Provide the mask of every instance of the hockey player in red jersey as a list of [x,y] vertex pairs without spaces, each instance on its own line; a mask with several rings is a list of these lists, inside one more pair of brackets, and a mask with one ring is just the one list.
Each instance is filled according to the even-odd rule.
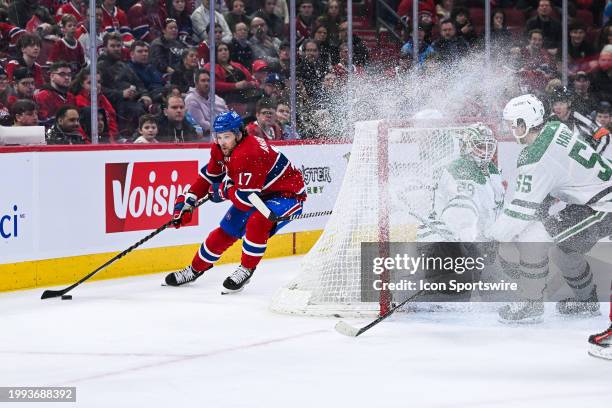
[[285,156],[263,139],[244,133],[241,117],[232,110],[217,115],[214,122],[215,141],[208,164],[201,169],[197,179],[186,193],[176,198],[174,213],[177,228],[190,221],[193,208],[199,198],[209,194],[212,202],[232,201],[232,205],[217,228],[211,232],[194,257],[191,264],[182,270],[166,276],[166,285],[178,286],[195,280],[211,267],[236,240],[242,238],[242,249],[241,264],[223,283],[223,293],[239,292],[249,281],[255,269],[265,252],[268,239],[289,221],[273,223],[253,207],[248,195],[255,193],[262,199],[269,209],[278,216],[286,216],[301,213],[306,196],[303,177]]
[[590,344],[589,354],[593,356],[602,358],[612,360],[612,286],[611,284],[610,295],[610,304],[609,302],[610,312],[609,316],[610,322],[610,327],[602,332],[597,334],[591,335],[588,340]]

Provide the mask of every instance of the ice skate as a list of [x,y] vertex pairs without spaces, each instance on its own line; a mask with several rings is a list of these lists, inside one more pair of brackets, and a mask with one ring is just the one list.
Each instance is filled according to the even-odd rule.
[[524,301],[522,302],[514,302],[501,308],[499,311],[499,318],[500,322],[508,324],[533,324],[542,322],[542,317],[544,313],[544,305],[542,301]]
[[224,294],[235,293],[241,291],[245,285],[249,283],[250,279],[254,273],[254,269],[245,268],[241,265],[239,265],[235,272],[225,279],[223,283],[223,288],[221,293]]
[[166,285],[171,286],[179,286],[194,281],[204,273],[194,271],[190,265],[189,265],[183,269],[179,271],[168,274],[165,278]]
[[600,333],[589,336],[589,345],[590,347],[588,353],[593,356],[605,359],[612,360],[612,324],[608,329]]
[[575,298],[569,298],[558,301],[556,307],[558,312],[563,315],[582,316],[596,316],[600,315],[600,305],[597,298],[596,289],[595,287],[588,299],[582,300],[578,300]]

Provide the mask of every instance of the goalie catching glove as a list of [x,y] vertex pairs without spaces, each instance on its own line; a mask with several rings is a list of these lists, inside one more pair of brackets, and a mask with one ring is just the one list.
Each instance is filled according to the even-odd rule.
[[184,225],[188,224],[191,220],[193,211],[197,201],[197,196],[192,193],[188,192],[178,196],[175,201],[173,216],[174,224],[174,228],[179,228]]

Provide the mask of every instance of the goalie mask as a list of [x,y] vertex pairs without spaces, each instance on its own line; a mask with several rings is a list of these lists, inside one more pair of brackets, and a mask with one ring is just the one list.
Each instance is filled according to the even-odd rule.
[[490,128],[482,123],[476,123],[468,127],[466,133],[463,138],[462,148],[463,154],[468,155],[481,165],[486,165],[491,161],[495,153],[497,145],[497,142]]
[[544,123],[544,115],[545,111],[542,103],[538,98],[531,94],[527,94],[512,99],[508,102],[503,111],[503,120],[509,123],[513,136],[520,142],[528,134],[530,130]]

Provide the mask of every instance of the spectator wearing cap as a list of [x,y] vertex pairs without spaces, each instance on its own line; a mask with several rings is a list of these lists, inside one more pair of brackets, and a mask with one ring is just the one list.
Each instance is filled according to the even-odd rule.
[[150,53],[150,60],[158,71],[164,75],[173,73],[176,68],[180,65],[182,58],[182,53],[186,46],[178,40],[178,26],[176,20],[172,19],[165,19],[163,25],[163,35],[151,42]]
[[[413,0],[401,0],[397,8],[397,14],[407,23],[411,23],[412,18]],[[418,16],[420,17],[422,12],[427,12],[431,17],[435,12],[435,2],[432,0],[422,0],[418,2]]]
[[313,0],[301,0],[299,3],[299,9],[298,14],[296,20],[297,42],[299,45],[306,39],[311,38],[313,33],[316,17],[314,14],[314,4]]
[[[343,19],[341,15],[341,3],[337,0],[330,0],[327,4],[326,12],[322,15],[317,18],[317,23],[323,25],[327,30],[327,35],[330,45],[338,47],[340,43],[339,33],[340,25],[342,23]],[[410,4],[412,4],[412,0],[410,0]]]
[[71,105],[75,104],[75,96],[69,91],[72,75],[71,66],[66,62],[60,61],[53,64],[49,69],[50,75],[50,80],[49,84],[45,84],[34,96],[34,101],[38,104],[39,112],[39,117],[42,122],[50,126],[59,108],[67,104]]
[[[96,87],[97,85],[98,108],[104,111],[106,124],[104,133],[108,138],[109,142],[113,143],[119,140],[119,131],[116,111],[110,102],[102,92],[101,78],[100,72],[97,75]],[[76,76],[71,85],[71,91],[75,96],[75,104],[79,109],[81,113],[84,108],[90,107],[91,103],[91,90],[92,82],[90,79],[90,73],[89,69],[83,69]],[[104,134],[99,132],[99,137]]]
[[[353,32],[353,63],[358,66],[363,66],[367,64],[369,60],[369,53],[368,49],[362,39],[357,35]],[[346,22],[341,23],[339,29],[339,36],[340,42],[347,42],[348,38],[348,22],[344,21]]]
[[596,51],[592,45],[585,41],[586,35],[586,28],[584,24],[580,22],[572,22],[568,28],[569,33],[568,46],[568,54],[570,58],[570,62],[575,65],[583,63],[595,55]]
[[13,126],[34,126],[38,125],[38,117],[37,106],[32,100],[28,99],[20,99],[13,104],[11,108],[10,115],[13,120]]
[[612,93],[612,44],[605,45],[600,53],[597,61],[595,70],[592,73],[591,88],[593,93],[598,100],[609,100]]
[[190,88],[195,86],[194,76],[198,66],[197,50],[194,48],[187,48],[183,50],[181,63],[172,74],[169,81],[180,88],[182,93],[186,95]]
[[[426,32],[422,26],[418,26],[418,42],[419,46],[418,55],[418,60],[417,64],[420,68],[424,63],[427,58],[434,54],[434,50],[430,43],[430,42],[426,35]],[[402,47],[400,51],[402,56],[412,59],[413,53],[413,40],[411,37]]]
[[574,93],[575,93],[573,106],[575,110],[585,116],[590,114],[595,109],[597,102],[590,91],[590,78],[584,71],[580,71],[575,74],[572,82]]
[[[210,23],[209,4],[209,0],[202,0],[202,4],[195,9],[191,16],[191,20],[193,25],[194,35],[194,40],[198,42],[205,41],[208,39],[208,31],[206,28]],[[222,41],[227,43],[231,42],[232,36],[231,31],[222,14],[216,11],[215,12],[215,23],[218,23],[221,27],[223,32]]]
[[17,44],[17,51],[21,55],[17,58],[9,61],[6,67],[6,71],[10,80],[13,80],[13,73],[17,67],[22,67],[27,68],[34,76],[36,87],[41,88],[45,83],[42,67],[36,62],[41,50],[41,40],[37,35],[27,33],[20,37]]
[[267,98],[261,98],[256,105],[256,120],[245,127],[248,134],[257,137],[263,138],[267,140],[282,140],[282,131],[276,123],[276,104],[271,100]]
[[235,39],[235,27],[238,23],[242,23],[246,25],[248,33],[248,26],[250,25],[251,19],[246,14],[245,8],[245,4],[244,0],[232,0],[230,4],[230,9],[228,12],[224,13],[224,17],[230,29],[234,34]]
[[194,142],[199,140],[195,128],[189,123],[185,117],[186,110],[184,101],[182,97],[177,95],[169,95],[166,100],[166,105],[163,109],[162,114],[159,119],[158,124],[159,133],[157,138],[159,142],[174,143]]
[[262,60],[254,60],[252,67],[253,76],[259,85],[263,85],[268,75],[271,71],[270,67],[266,61]]
[[85,144],[90,142],[84,138],[80,131],[80,117],[78,109],[72,105],[64,105],[58,110],[55,122],[47,131],[45,135],[47,145],[48,144]]
[[544,42],[543,47],[548,50],[556,51],[560,45],[561,39],[561,25],[559,21],[553,17],[553,9],[551,4],[551,0],[539,0],[537,10],[537,14],[526,22],[526,32],[528,33],[534,29],[538,29],[542,31]]
[[248,37],[249,33],[249,29],[246,23],[242,22],[238,22],[233,29],[233,38],[230,44],[230,56],[231,60],[241,64],[246,67],[251,67],[253,60],[253,53]]
[[33,100],[34,93],[36,89],[36,86],[34,76],[31,71],[24,67],[20,67],[14,70],[12,83],[14,90],[14,95],[10,95],[7,100],[9,109],[17,100],[24,99],[28,99]]
[[269,73],[264,82],[263,88],[264,96],[270,99],[274,102],[278,102],[282,98],[286,97],[285,92],[285,85],[279,74],[275,73]]
[[252,19],[250,28],[251,36],[250,43],[254,59],[263,59],[270,65],[276,66],[279,62],[279,57],[278,52],[281,44],[281,40],[275,37],[269,36],[267,24],[261,17],[256,17]]
[[265,20],[269,31],[269,34],[274,37],[282,37],[284,28],[284,23],[282,18],[275,14],[275,9],[277,0],[262,0],[262,7],[253,14],[252,17],[259,17]]
[[329,72],[330,68],[325,62],[321,60],[317,43],[313,40],[305,40],[302,46],[303,51],[296,68],[296,75],[303,83],[307,96],[315,101],[320,95],[322,82],[325,75]]
[[[258,84],[246,67],[236,62],[230,60],[230,54],[228,45],[222,43],[217,46],[216,50],[215,83],[215,90],[230,106],[247,104],[252,100],[255,95],[259,95],[258,89]],[[243,106],[236,109],[244,111],[247,108]],[[210,64],[206,64],[204,68],[210,70]]]
[[[133,36],[137,40],[141,40],[150,43],[163,35],[167,17],[166,11],[165,7],[160,7],[159,0],[140,0],[130,7],[127,13],[129,23],[132,29]],[[178,25],[177,27],[177,38],[178,36]],[[175,25],[177,20],[170,19],[175,21]]]
[[212,115],[210,111],[210,73],[206,70],[200,69],[196,71],[195,77],[196,79],[195,88],[188,93],[185,102],[187,111],[202,129],[205,140],[210,142],[211,130],[211,119],[220,113],[229,110],[224,100],[215,94],[215,107]]
[[107,33],[116,32],[120,34],[122,42],[129,46],[134,39],[127,14],[124,10],[116,6],[116,0],[102,0],[101,9],[102,13],[101,18],[101,27],[103,32]]
[[612,105],[607,101],[600,101],[597,105],[594,111],[595,115],[594,114],[594,119],[597,125],[603,127],[607,128],[608,130],[612,130],[611,121]]
[[463,38],[456,35],[456,28],[454,23],[449,19],[445,19],[440,22],[440,31],[441,37],[432,44],[432,47],[436,53],[437,57],[441,63],[446,64],[451,63],[455,61],[466,53],[468,49],[468,44]]

